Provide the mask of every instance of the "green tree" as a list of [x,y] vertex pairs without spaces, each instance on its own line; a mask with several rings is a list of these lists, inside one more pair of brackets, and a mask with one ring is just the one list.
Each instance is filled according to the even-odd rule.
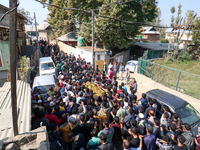
[[173,15],[175,12],[175,7],[173,5],[170,10],[172,14],[171,21],[171,26],[173,26],[174,22],[174,15]]
[[167,39],[163,39],[163,37],[160,41],[160,43],[169,43],[169,40]]
[[[154,0],[139,0],[135,1],[125,0],[131,2],[116,4],[111,4],[110,0],[67,0],[69,1],[63,0],[51,0],[50,3],[63,7],[74,8],[78,8],[82,10],[90,10],[98,8],[100,9],[95,11],[95,14],[116,18],[128,21],[143,22],[149,22],[153,20],[156,16],[157,2]],[[141,25],[137,24],[130,24],[118,21],[111,19],[99,17],[95,16],[95,42],[101,43],[109,49],[113,49],[117,47],[121,49],[128,48],[133,41],[129,38],[134,38],[139,32]],[[77,27],[76,22],[78,22],[79,29],[79,35],[84,37],[87,42],[91,42],[92,37],[91,26],[92,19],[91,14],[81,12],[73,11],[69,11],[63,10],[53,7],[49,7],[50,11],[48,21],[55,30],[56,36],[59,36],[66,32],[66,28],[67,24],[74,26],[74,31]],[[112,2],[118,2],[118,0],[112,0]],[[41,0],[44,1],[48,0]]]
[[178,12],[176,20],[176,23],[178,23],[178,21],[182,12],[181,7],[182,9],[182,5],[180,3],[178,7]]
[[22,14],[26,19],[24,20],[24,24],[27,25],[32,25],[33,23],[33,17],[31,17],[30,12],[26,10],[25,9],[20,7],[20,8],[17,9],[18,13]]
[[[200,32],[198,31],[197,32],[193,32],[192,37],[194,44],[197,45],[198,48],[200,45]],[[200,17],[197,17],[194,22],[194,26],[193,30],[199,30],[200,30]]]
[[190,24],[190,22],[193,16],[193,11],[192,10],[188,10],[186,14],[186,19],[187,17],[186,22],[186,24]]

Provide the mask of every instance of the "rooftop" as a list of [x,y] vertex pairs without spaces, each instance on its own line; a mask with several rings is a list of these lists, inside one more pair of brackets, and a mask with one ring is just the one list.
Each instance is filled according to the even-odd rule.
[[[4,9],[5,11],[9,11],[9,8],[1,4],[0,3],[0,8]],[[16,14],[24,19],[26,19],[22,14],[18,13]]]
[[[92,52],[92,46],[87,46],[83,47],[76,47],[80,49],[81,49]],[[97,52],[107,52],[108,50],[100,48],[94,47],[94,51]]]
[[37,29],[40,30],[44,30],[50,26],[51,25],[47,22],[43,22],[40,26],[39,25]]
[[64,41],[77,41],[77,36],[76,32],[70,32],[66,34],[57,38],[57,40]]
[[143,32],[141,33],[144,34],[160,34],[159,30],[158,32],[154,27],[142,27]]
[[168,43],[145,43],[137,42],[133,44],[149,50],[168,50]]
[[[178,33],[176,32],[184,33],[182,32],[187,33],[189,32],[189,30],[178,29],[173,31],[173,32]],[[166,29],[165,33],[171,33],[173,28],[169,28],[167,29]],[[190,31],[190,33],[191,35],[192,31]]]
[[[19,134],[22,133],[27,132],[31,130],[31,91],[30,86],[28,83],[18,80],[17,83],[17,100],[18,120],[18,128]],[[6,82],[0,89],[0,96],[1,94],[0,103],[0,118],[1,122],[0,127],[0,139],[2,139],[10,136],[14,136],[12,122],[11,100],[11,89],[10,82]]]

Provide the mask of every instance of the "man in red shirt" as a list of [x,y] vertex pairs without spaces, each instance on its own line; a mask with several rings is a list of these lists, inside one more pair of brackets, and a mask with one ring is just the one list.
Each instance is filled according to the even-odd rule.
[[[52,114],[52,108],[50,107],[48,108],[47,109],[47,115],[44,116],[44,118],[48,119],[48,120],[50,124],[54,123],[58,125],[60,125],[61,121],[62,123],[62,118],[59,120],[57,116]],[[65,115],[64,113],[63,116]]]
[[121,131],[121,127],[119,121],[119,117],[116,116],[114,119],[114,120],[110,125],[110,127],[113,127],[114,131],[114,132],[112,140],[113,144],[116,148],[117,149],[122,149],[122,140],[121,135],[122,137]]
[[109,78],[111,81],[111,83],[114,75],[113,69],[111,67],[109,74]]

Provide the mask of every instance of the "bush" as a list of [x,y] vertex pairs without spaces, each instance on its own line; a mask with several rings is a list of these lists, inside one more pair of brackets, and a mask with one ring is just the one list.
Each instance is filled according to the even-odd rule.
[[167,39],[162,39],[161,38],[160,43],[169,43],[169,40]]
[[179,53],[177,57],[177,61],[183,61],[181,62],[185,61],[194,60],[195,59],[194,55],[187,53],[182,52],[180,53]]

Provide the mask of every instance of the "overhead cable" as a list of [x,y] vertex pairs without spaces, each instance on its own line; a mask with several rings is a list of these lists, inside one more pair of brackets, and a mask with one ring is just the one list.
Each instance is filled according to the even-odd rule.
[[0,22],[2,22],[5,16],[9,14],[9,13],[15,11],[13,10],[17,9],[18,5],[19,7],[20,2],[18,0],[18,4],[16,5],[17,6],[12,9],[3,14],[4,15],[0,18]]
[[[172,28],[174,27],[169,27],[159,26],[153,25],[146,23],[138,22],[128,21],[116,18],[106,16],[95,14],[93,11],[83,10],[78,9],[74,8],[66,8],[51,4],[45,3],[46,2],[42,2],[39,0],[34,0],[44,5],[52,6],[58,8],[67,10],[71,10],[76,11],[88,13],[90,14],[94,13],[94,15],[99,17],[111,19],[119,21],[130,24],[134,24],[143,25],[151,26],[159,28]],[[178,29],[182,29],[182,27],[177,27]]]

